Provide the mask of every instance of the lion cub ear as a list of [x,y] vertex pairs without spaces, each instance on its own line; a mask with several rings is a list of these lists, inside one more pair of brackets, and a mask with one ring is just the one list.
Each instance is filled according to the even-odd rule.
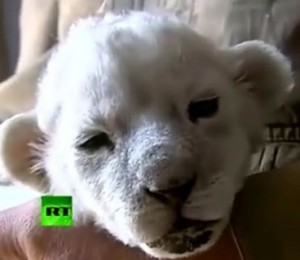
[[261,41],[256,40],[254,41],[247,41],[230,48],[226,51],[229,55],[230,62],[234,79],[238,85],[255,99],[264,111],[271,111],[281,106],[286,100],[294,85],[290,61],[274,47]]
[[1,171],[5,171],[4,174],[14,181],[20,182],[25,185],[30,187],[40,192],[48,192],[49,188],[48,180],[44,170],[37,160],[37,150],[34,149],[32,144],[40,142],[45,137],[39,129],[37,125],[36,117],[34,112],[29,112],[27,113],[19,114],[3,122],[3,123],[0,127],[0,155]]

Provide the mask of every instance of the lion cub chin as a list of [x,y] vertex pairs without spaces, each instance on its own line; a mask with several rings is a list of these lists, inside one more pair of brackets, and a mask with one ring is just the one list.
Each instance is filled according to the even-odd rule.
[[131,11],[125,14],[107,14],[103,19],[95,16],[80,20],[72,26],[68,36],[54,51],[40,80],[36,106],[33,111],[12,117],[1,125],[0,134],[1,163],[10,177],[43,193],[73,195],[76,214],[91,214],[96,224],[105,228],[116,238],[126,244],[139,247],[150,255],[161,258],[176,258],[207,250],[216,242],[226,225],[236,192],[241,188],[248,170],[251,154],[260,146],[263,127],[271,112],[284,103],[293,83],[289,62],[276,48],[259,41],[249,41],[224,50],[219,48],[171,15]]

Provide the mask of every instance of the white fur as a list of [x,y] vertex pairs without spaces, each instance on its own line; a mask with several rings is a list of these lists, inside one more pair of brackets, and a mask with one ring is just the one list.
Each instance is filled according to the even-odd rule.
[[[183,256],[155,248],[151,248],[145,244],[166,235],[178,216],[175,209],[150,196],[145,190],[167,190],[174,187],[174,178],[177,184],[183,184],[195,177],[196,183],[187,200],[181,206],[181,215],[188,219],[209,220],[221,219],[220,223],[212,227],[213,235],[206,245],[196,249],[193,253],[203,251],[215,243],[227,222],[235,194],[241,187],[248,170],[251,154],[260,141],[263,125],[268,111],[276,108],[284,99],[292,82],[291,73],[286,59],[276,50],[261,42],[255,42],[225,50],[221,50],[172,16],[151,14],[140,12],[132,12],[126,15],[109,15],[102,21],[97,16],[81,20],[74,25],[65,41],[61,43],[51,58],[39,85],[38,101],[35,111],[39,128],[48,137],[41,159],[51,186],[51,193],[73,194],[78,212],[88,215],[125,244],[139,246],[148,253],[157,257],[176,258]],[[193,123],[188,118],[187,109],[190,102],[211,97],[218,96],[220,100],[216,115]],[[115,146],[113,152],[103,147],[92,153],[77,150],[77,145],[100,131],[108,133]]]

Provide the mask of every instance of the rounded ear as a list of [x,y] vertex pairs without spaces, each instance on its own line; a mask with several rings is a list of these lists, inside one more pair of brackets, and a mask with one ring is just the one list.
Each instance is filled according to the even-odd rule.
[[242,88],[253,96],[258,103],[266,111],[271,111],[283,105],[292,89],[294,84],[290,62],[279,50],[272,46],[261,41],[256,40],[254,41],[248,41],[231,47],[228,51],[230,62],[233,64],[232,69],[233,76],[238,86]]
[[28,113],[19,114],[3,122],[3,123],[0,127],[0,156],[1,170],[10,178],[34,189],[40,192],[48,192],[49,188],[48,179],[42,166],[37,160],[38,155],[37,154],[38,149],[34,149],[33,145],[36,144],[45,138],[43,134],[39,129],[36,122],[36,117],[34,112],[26,112]]

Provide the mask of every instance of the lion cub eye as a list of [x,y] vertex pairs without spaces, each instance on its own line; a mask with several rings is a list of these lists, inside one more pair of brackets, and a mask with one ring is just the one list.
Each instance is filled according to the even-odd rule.
[[203,118],[209,118],[213,116],[218,112],[219,104],[219,97],[212,97],[212,98],[196,101],[191,102],[188,107],[188,111],[189,119],[194,123],[196,123],[197,120]]
[[113,144],[108,135],[107,134],[102,132],[90,138],[86,141],[78,146],[78,149],[88,151],[90,152],[95,151],[103,147],[109,148],[109,149],[113,148]]

